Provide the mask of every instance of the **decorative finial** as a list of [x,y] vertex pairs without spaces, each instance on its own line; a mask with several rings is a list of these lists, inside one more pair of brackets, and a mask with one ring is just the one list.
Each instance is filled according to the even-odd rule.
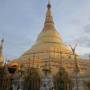
[[1,42],[2,45],[4,43],[4,39],[2,39]]
[[0,43],[0,47],[2,50],[3,47],[4,39],[2,39]]
[[51,8],[51,5],[50,0],[48,0],[48,3],[47,7],[50,8]]
[[2,36],[1,43],[4,43],[4,33],[2,33]]

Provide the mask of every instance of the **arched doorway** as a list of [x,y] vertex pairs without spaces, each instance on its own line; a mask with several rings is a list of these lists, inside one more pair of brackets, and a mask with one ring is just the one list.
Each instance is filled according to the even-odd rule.
[[69,78],[69,77],[67,73],[63,67],[60,67],[60,68],[57,74],[55,75],[54,80],[55,90],[72,90],[72,85],[73,85],[70,79]]

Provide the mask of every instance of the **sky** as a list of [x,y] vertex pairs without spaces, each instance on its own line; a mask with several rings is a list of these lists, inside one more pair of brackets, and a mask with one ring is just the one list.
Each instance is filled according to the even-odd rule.
[[[17,58],[23,54],[26,51],[31,48],[31,47],[34,43],[38,35],[42,30],[45,18],[47,8],[46,7],[48,0],[0,0],[0,39],[4,38],[5,42],[4,45],[4,52],[5,58],[12,59]],[[52,12],[55,24],[57,30],[63,38],[64,42],[68,44],[68,43],[73,45],[78,42],[78,46],[76,50],[80,55],[86,55],[90,54],[90,0],[51,0],[52,8]]]

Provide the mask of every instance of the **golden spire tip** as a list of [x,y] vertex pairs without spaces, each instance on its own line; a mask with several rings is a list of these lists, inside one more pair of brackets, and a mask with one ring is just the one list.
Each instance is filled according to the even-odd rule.
[[1,43],[4,43],[4,39],[3,40],[2,38]]
[[51,5],[50,0],[48,0],[48,3],[47,7],[50,8],[51,8]]

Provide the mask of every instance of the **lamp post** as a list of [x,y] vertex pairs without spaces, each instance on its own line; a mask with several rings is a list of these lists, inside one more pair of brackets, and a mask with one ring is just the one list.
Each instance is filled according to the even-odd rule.
[[76,90],[79,90],[79,84],[78,80],[79,68],[77,64],[77,56],[75,52],[77,45],[76,43],[75,47],[73,47],[70,45],[69,45],[72,51],[74,57],[75,63],[75,67],[76,79]]

